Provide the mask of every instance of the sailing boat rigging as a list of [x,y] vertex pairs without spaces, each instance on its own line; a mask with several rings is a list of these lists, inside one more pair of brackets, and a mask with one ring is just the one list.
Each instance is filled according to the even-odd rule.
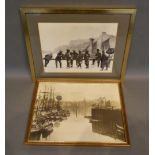
[[48,89],[45,87],[44,91],[40,91],[38,94],[35,105],[33,118],[30,135],[30,139],[35,140],[39,140],[41,136],[41,134],[43,138],[47,138],[53,131],[54,126],[55,122],[57,125],[55,126],[58,126],[59,122],[68,119],[66,118],[70,116],[70,112],[68,110],[64,110],[61,106],[61,105],[60,101],[62,100],[62,96],[59,95],[55,96],[55,92],[54,88],[50,87],[52,88]]

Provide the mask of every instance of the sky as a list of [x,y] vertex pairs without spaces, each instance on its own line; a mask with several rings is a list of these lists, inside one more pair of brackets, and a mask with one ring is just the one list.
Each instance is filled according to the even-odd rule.
[[78,83],[70,83],[58,82],[60,83],[52,82],[41,82],[39,83],[38,92],[43,91],[45,91],[45,87],[47,92],[48,89],[49,91],[51,87],[54,88],[56,96],[57,95],[62,95],[63,99],[63,101],[82,101],[83,99],[88,100],[92,100],[97,99],[100,97],[106,97],[107,100],[112,100],[118,103],[120,103],[119,91],[118,84],[114,83],[102,83],[104,84],[98,83],[82,83],[84,84]]
[[38,23],[39,34],[40,38],[41,46],[42,51],[51,51],[62,45],[68,45],[71,40],[83,39],[87,39],[93,37],[95,38],[100,36],[102,32],[106,32],[107,34],[116,36],[117,34],[118,23]]

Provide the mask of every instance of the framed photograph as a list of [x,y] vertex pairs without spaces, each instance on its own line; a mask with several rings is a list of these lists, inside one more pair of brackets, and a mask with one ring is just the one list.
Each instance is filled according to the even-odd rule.
[[28,144],[53,145],[80,145],[113,146],[129,146],[129,139],[126,120],[125,111],[121,89],[121,84],[118,82],[105,82],[104,80],[82,79],[52,79],[50,80],[41,80],[37,81],[35,88],[33,100],[31,110],[25,142]]
[[33,80],[40,78],[61,77],[95,77],[110,79],[123,79],[124,74],[126,66],[128,53],[131,40],[131,36],[133,28],[136,9],[123,9],[119,8],[113,9],[105,8],[107,9],[99,8],[81,8],[55,8],[49,7],[41,8],[33,7],[29,8],[24,6],[21,11],[25,33],[27,47],[32,75]]

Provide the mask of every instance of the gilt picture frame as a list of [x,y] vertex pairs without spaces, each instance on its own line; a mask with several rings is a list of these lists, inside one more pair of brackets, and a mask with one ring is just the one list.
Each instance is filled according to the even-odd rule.
[[127,61],[131,40],[136,12],[136,8],[67,8],[45,7],[21,7],[21,12],[24,29],[27,48],[32,76],[32,80],[34,81],[39,78],[72,77],[85,77],[97,78],[114,79],[119,79],[123,80],[125,73]]
[[129,136],[125,108],[123,94],[120,81],[113,81],[109,80],[107,81],[99,79],[73,79],[59,78],[57,79],[54,78],[46,80],[42,79],[36,81],[31,107],[27,129],[25,139],[25,144],[38,145],[58,145],[83,146],[122,146],[120,147],[130,146]]

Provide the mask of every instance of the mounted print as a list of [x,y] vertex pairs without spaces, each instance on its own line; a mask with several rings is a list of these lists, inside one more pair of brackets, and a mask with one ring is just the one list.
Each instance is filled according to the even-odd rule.
[[110,73],[112,72],[116,41],[118,23],[38,23],[39,33],[41,46],[41,50],[43,63],[44,72],[82,72],[86,73],[97,72]]

